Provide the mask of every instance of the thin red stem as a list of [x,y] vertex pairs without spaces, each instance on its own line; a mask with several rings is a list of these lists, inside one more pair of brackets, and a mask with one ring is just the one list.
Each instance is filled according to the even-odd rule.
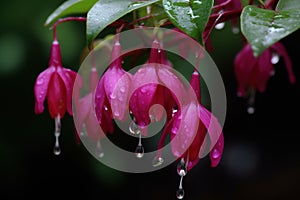
[[56,27],[60,24],[64,22],[71,21],[86,21],[86,17],[65,17],[67,18],[63,18],[56,21],[56,22],[49,28],[53,30],[53,34],[54,40],[57,40],[56,29]]

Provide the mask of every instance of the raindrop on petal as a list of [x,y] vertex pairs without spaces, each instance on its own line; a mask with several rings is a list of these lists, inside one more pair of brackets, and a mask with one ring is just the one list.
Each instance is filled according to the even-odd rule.
[[280,58],[278,54],[277,53],[273,53],[272,55],[271,62],[273,64],[277,64],[279,62]]
[[219,150],[215,149],[213,149],[212,156],[214,159],[215,159],[219,158],[221,154],[220,154]]
[[123,93],[125,92],[126,88],[123,86],[120,87],[120,92]]
[[158,156],[154,157],[153,162],[152,160],[152,165],[153,167],[157,167],[163,164],[164,160],[162,157],[156,157]]
[[222,23],[220,23],[216,24],[215,28],[218,30],[220,30],[224,28],[225,24],[223,21]]
[[44,83],[44,79],[42,78],[40,79],[38,79],[36,83],[38,85],[40,85]]

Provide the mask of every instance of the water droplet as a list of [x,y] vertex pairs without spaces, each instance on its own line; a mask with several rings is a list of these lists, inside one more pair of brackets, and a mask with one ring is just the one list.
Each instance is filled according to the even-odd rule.
[[172,110],[172,117],[178,112],[178,108],[174,107]]
[[100,141],[101,140],[98,140],[96,146],[96,155],[100,158],[102,158],[104,155],[104,151],[103,153],[102,147]]
[[117,111],[115,111],[114,114],[114,116],[119,117],[120,115],[121,114]]
[[60,144],[55,144],[54,148],[53,149],[53,153],[56,155],[60,155],[61,151],[61,149],[59,145]]
[[158,49],[158,53],[161,53],[161,49]]
[[142,158],[144,155],[144,149],[142,145],[138,145],[136,148],[135,153],[137,158]]
[[225,24],[223,21],[222,23],[220,23],[216,24],[215,28],[218,30],[220,30],[224,28]]
[[248,114],[254,114],[255,110],[256,109],[252,106],[249,106],[247,109]]
[[132,121],[129,126],[129,129],[130,133],[134,134],[135,135],[140,134],[140,131],[137,125],[134,121]]
[[176,197],[179,199],[183,199],[184,195],[184,190],[182,187],[180,190],[179,188],[176,192]]
[[152,160],[152,165],[153,167],[157,167],[163,164],[164,160],[162,157],[156,157],[158,156],[154,157],[153,162]]
[[108,108],[105,104],[104,106],[104,110],[107,111],[108,111]]
[[117,98],[116,97],[115,93],[111,93],[113,94],[110,94],[110,98],[113,99]]
[[124,102],[124,98],[121,94],[118,98],[118,100],[122,102],[123,100]]
[[60,116],[59,113],[55,119],[55,134],[58,133],[59,133],[60,136],[61,128],[61,123]]
[[123,86],[120,87],[120,92],[123,93],[125,92],[126,88]]
[[44,79],[42,78],[40,79],[38,79],[36,83],[38,85],[42,85],[44,83]]
[[40,94],[38,98],[41,99],[42,99],[43,96],[41,95]]
[[215,160],[216,159],[220,157],[220,153],[217,149],[213,149],[212,156]]
[[273,53],[272,55],[271,62],[273,64],[277,64],[279,62],[280,58],[278,54],[277,53]]
[[142,87],[140,91],[141,91],[141,93],[145,94],[147,91],[147,89],[143,87]]
[[178,164],[177,167],[177,173],[181,176],[185,176],[187,173],[187,167],[183,158],[182,158]]
[[178,129],[176,125],[173,127],[172,127],[171,131],[174,135],[175,134],[178,132]]

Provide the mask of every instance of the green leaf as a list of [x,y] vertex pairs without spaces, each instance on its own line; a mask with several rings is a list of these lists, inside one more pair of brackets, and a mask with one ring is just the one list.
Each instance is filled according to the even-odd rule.
[[123,0],[99,0],[91,9],[88,13],[87,16],[87,41],[89,46],[94,38],[95,39],[98,34],[105,28],[110,24],[127,14],[133,11],[138,9],[160,1],[160,0],[141,1]]
[[246,6],[243,10],[241,14],[241,30],[244,35],[250,44],[256,57],[260,55],[263,51],[281,39],[287,36],[295,31],[300,28],[300,10],[288,10],[284,11],[276,12],[272,10],[261,9],[254,6]]
[[170,20],[174,25],[187,34],[202,43],[202,33],[208,21],[214,1],[212,0],[192,0],[188,1],[184,0],[163,0],[163,5],[166,12]]
[[56,9],[47,19],[45,23],[45,25],[48,25],[59,18],[62,17],[72,14],[76,14],[87,13],[90,9],[97,1],[98,0],[70,0],[65,2]]
[[290,10],[300,10],[300,7],[299,0],[280,0],[277,5],[276,9],[277,11]]

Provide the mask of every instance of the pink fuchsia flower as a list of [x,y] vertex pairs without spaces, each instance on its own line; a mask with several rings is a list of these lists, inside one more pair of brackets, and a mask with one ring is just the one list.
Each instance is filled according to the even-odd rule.
[[52,44],[49,65],[49,67],[39,75],[37,79],[34,87],[35,103],[35,113],[38,114],[42,113],[44,110],[44,102],[47,97],[47,99],[49,112],[51,117],[55,118],[58,116],[63,117],[66,111],[72,116],[72,107],[71,103],[72,99],[72,92],[74,83],[77,73],[69,69],[63,68],[61,60],[60,46],[57,40],[54,40]]
[[[112,134],[114,129],[112,121],[111,110],[106,109],[102,109],[102,116],[101,121],[99,124],[93,105],[94,101],[93,100],[95,89],[97,85],[98,79],[98,74],[96,68],[92,67],[90,74],[90,84],[89,93],[85,96],[81,98],[75,98],[75,102],[76,106],[75,107],[76,111],[75,112],[77,132],[81,133],[82,135],[86,133],[89,138],[94,141],[99,142],[103,138],[105,133],[110,133]],[[108,102],[105,103],[109,106]],[[101,128],[99,127],[101,123]]]
[[[221,159],[224,146],[224,140],[221,126],[216,118],[206,109],[199,103],[200,97],[200,76],[198,72],[194,72],[191,78],[191,85],[197,97],[198,101],[193,99],[182,107],[167,124],[163,132],[158,145],[158,149],[161,149],[164,145],[164,141],[169,133],[171,137],[171,141],[174,140],[171,144],[172,154],[179,159],[181,159],[180,164],[181,169],[185,170],[189,170],[193,168],[198,162],[200,158],[204,152],[206,148],[206,144],[204,139],[208,131],[210,139],[216,143],[213,147],[210,154],[211,164],[212,168],[213,167],[217,166]],[[160,150],[157,156],[158,157],[162,156]],[[185,174],[187,172],[178,172],[179,174],[184,173]]]
[[250,44],[246,44],[244,47],[237,55],[234,62],[235,71],[235,75],[237,79],[238,85],[238,96],[245,96],[250,88],[251,89],[257,90],[261,92],[265,92],[267,82],[274,73],[274,66],[278,61],[281,55],[284,59],[285,65],[287,69],[289,77],[290,82],[293,83],[295,82],[295,77],[293,73],[291,61],[285,48],[279,41],[267,49],[258,57],[254,57]]
[[[165,56],[165,52],[162,50],[158,41],[154,39],[152,46],[148,62],[141,67],[134,75],[132,79],[132,93],[129,104],[130,104],[130,109],[134,117],[135,121],[140,128],[142,133],[146,136],[147,132],[146,126],[151,122],[151,117],[157,121],[160,120],[163,114],[163,109],[149,109],[155,104],[160,104],[166,108],[167,116],[169,117],[171,116],[173,107],[176,105],[176,98],[169,89],[173,88],[178,91],[183,91],[183,86],[179,80],[172,71],[171,64],[167,60]],[[172,87],[169,86],[172,84]]]
[[130,92],[131,82],[131,74],[127,73],[126,71],[122,69],[121,46],[118,37],[116,37],[111,56],[111,61],[110,65],[108,69],[100,80],[97,86],[95,93],[95,108],[97,117],[100,124],[105,123],[106,119],[109,118],[106,113],[110,113],[110,118],[115,118],[119,120],[124,120],[125,114],[128,108],[127,101],[128,103],[128,96]]

